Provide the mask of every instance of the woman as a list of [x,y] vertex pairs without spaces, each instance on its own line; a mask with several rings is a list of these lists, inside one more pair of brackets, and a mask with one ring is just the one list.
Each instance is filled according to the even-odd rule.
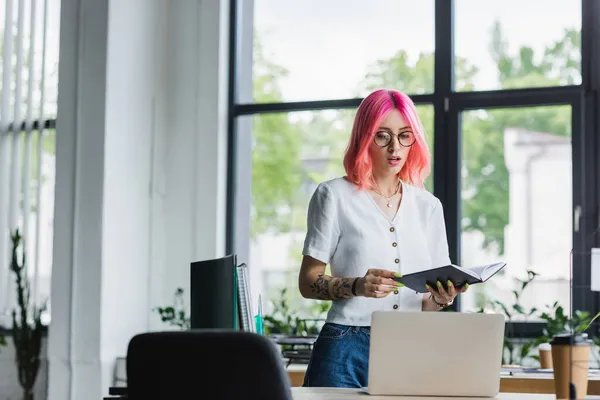
[[[305,298],[333,300],[326,321],[315,344],[303,386],[367,387],[371,314],[375,311],[437,311],[451,304],[457,294],[467,290],[445,282],[438,282],[436,288],[428,287],[429,294],[416,294],[390,278],[408,273],[450,264],[442,205],[438,199],[423,189],[423,180],[430,170],[430,155],[424,136],[424,132],[413,103],[408,96],[396,90],[377,90],[364,99],[358,109],[344,160],[346,176],[323,182],[318,186],[310,201],[307,220],[308,225],[299,277],[299,290]],[[331,276],[324,273],[328,263],[331,270]]]

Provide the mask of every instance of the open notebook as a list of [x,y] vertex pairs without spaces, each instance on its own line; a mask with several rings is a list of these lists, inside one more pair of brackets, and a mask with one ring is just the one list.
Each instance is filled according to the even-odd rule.
[[485,282],[506,266],[506,263],[500,262],[495,263],[471,268],[466,268],[451,264],[437,268],[417,272],[404,275],[401,278],[393,278],[407,287],[420,293],[427,293],[426,283],[435,288],[438,280],[446,287],[448,279],[453,283],[455,287],[462,287],[467,283],[470,285]]

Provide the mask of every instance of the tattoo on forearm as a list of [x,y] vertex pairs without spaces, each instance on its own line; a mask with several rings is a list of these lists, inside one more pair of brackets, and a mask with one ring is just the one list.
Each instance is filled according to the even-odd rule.
[[322,299],[330,299],[329,290],[329,281],[332,279],[329,277],[327,277],[322,274],[319,274],[317,279],[311,284],[311,288],[312,292],[316,294],[317,298]]
[[317,298],[325,300],[330,300],[343,299],[352,297],[351,291],[352,279],[350,278],[344,278],[332,277],[320,274],[316,280],[311,285],[312,292],[316,294]]
[[332,278],[331,285],[330,283],[331,288],[330,292],[331,292],[333,298],[336,299],[348,298],[352,297],[351,292],[351,288],[352,280],[347,278]]

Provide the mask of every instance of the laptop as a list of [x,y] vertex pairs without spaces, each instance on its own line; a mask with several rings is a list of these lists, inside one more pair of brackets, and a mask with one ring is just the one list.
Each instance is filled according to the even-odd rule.
[[504,315],[498,314],[443,312],[374,312],[372,317],[368,377],[368,387],[363,390],[372,395],[495,397],[499,392],[505,322]]

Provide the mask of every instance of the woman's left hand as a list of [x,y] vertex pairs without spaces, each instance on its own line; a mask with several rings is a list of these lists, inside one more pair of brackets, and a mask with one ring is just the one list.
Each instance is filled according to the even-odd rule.
[[432,287],[428,284],[427,287],[428,291],[434,296],[434,300],[439,304],[448,304],[452,303],[454,299],[458,294],[463,293],[467,290],[469,285],[467,284],[459,288],[455,287],[451,281],[448,281],[445,286],[441,281],[437,281],[437,287]]

